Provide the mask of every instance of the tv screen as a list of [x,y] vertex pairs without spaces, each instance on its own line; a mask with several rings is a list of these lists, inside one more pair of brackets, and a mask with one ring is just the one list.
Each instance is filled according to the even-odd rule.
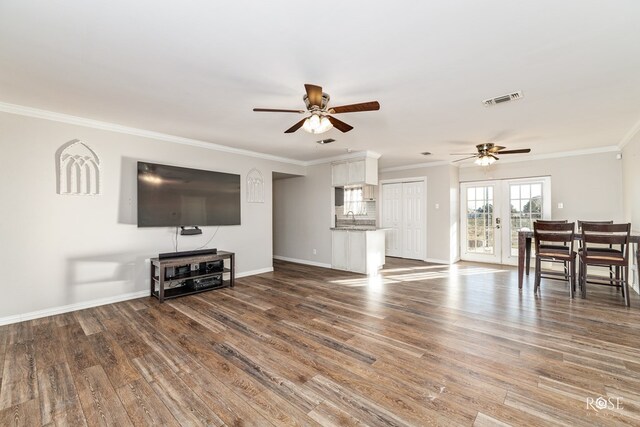
[[240,175],[186,168],[142,162],[138,162],[137,186],[138,190],[138,227],[193,226],[228,225],[239,225],[241,216],[240,185]]

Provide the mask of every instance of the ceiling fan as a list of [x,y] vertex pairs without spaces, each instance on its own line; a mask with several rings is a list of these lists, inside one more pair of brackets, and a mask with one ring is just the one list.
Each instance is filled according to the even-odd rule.
[[495,155],[528,153],[531,152],[531,148],[510,150],[503,150],[507,147],[494,145],[493,143],[485,143],[476,145],[477,153],[467,153],[451,154],[454,155],[470,155],[467,157],[455,160],[452,162],[457,162],[473,158],[477,159],[473,162],[481,166],[488,166],[500,159]]
[[353,127],[333,117],[332,114],[355,112],[374,111],[380,109],[380,103],[375,101],[328,108],[330,96],[322,91],[322,87],[310,84],[305,84],[306,93],[303,97],[307,110],[253,108],[254,112],[283,112],[304,114],[308,112],[309,116],[301,120],[285,131],[285,133],[293,133],[302,127],[306,131],[313,134],[319,134],[327,131],[334,127],[344,133],[353,129]]

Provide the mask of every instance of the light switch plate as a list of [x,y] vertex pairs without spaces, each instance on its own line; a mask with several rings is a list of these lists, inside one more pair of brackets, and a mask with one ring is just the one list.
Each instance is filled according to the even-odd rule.
[[564,205],[563,207],[563,203],[558,203],[557,206],[558,209],[563,209]]

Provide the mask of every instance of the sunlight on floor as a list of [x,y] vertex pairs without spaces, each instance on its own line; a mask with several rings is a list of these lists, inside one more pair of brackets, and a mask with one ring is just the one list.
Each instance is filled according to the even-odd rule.
[[[349,287],[361,287],[365,286],[369,287],[373,290],[381,290],[384,285],[388,284],[445,278],[454,278],[464,276],[498,273],[509,271],[495,268],[473,267],[467,267],[459,268],[456,266],[427,266],[423,267],[397,268],[395,269],[383,270],[382,274],[366,277],[334,280],[329,282]],[[437,271],[420,271],[427,269],[438,268],[443,270]],[[403,274],[386,274],[389,273],[397,273],[402,271],[407,272]]]

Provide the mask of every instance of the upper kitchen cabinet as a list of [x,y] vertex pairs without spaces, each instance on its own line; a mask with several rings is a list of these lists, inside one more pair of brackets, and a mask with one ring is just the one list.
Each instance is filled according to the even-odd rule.
[[349,166],[348,162],[344,161],[345,162],[338,162],[332,163],[332,187],[342,187],[348,185],[349,179]]
[[366,184],[373,185],[378,185],[378,160],[379,156],[368,152],[363,158],[356,158],[332,163],[332,186],[337,187],[356,185],[362,185]]

